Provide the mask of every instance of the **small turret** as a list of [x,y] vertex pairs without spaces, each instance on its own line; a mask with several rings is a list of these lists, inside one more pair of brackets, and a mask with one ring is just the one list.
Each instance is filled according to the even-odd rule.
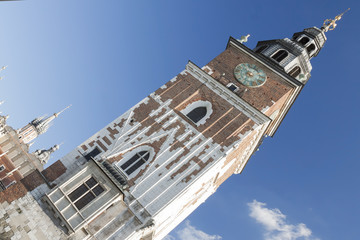
[[350,9],[335,17],[334,20],[329,19],[325,20],[323,25],[320,29],[316,27],[307,28],[300,32],[295,33],[291,39],[286,38],[266,41],[259,41],[254,51],[267,57],[284,69],[284,71],[304,84],[307,82],[311,75],[310,73],[312,69],[310,61],[313,57],[317,56],[324,45],[327,39],[325,35],[325,32],[332,30],[336,27],[336,21],[340,20],[343,14]]
[[50,158],[51,154],[57,150],[59,149],[60,145],[54,145],[54,146],[47,150],[41,149],[43,150],[37,150],[33,153],[38,160],[39,160],[42,165],[46,164]]
[[29,143],[35,139],[38,136],[44,133],[48,130],[51,125],[52,121],[56,118],[64,111],[70,107],[72,105],[70,105],[61,111],[50,116],[51,117],[45,118],[44,116],[36,118],[24,127],[18,130],[19,138],[20,139],[25,143]]

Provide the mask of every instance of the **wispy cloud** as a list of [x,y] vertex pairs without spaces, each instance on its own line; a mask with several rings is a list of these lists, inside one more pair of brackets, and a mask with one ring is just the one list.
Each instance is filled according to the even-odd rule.
[[222,238],[221,236],[215,235],[210,235],[198,229],[191,225],[189,220],[186,220],[185,223],[185,227],[182,229],[176,232],[176,237],[169,235],[168,235],[163,239],[166,240],[221,240]]
[[320,240],[312,235],[312,231],[303,223],[301,223],[296,225],[290,224],[286,222],[286,217],[278,208],[272,209],[266,208],[266,203],[259,202],[255,200],[252,202],[248,203],[250,210],[250,217],[254,218],[257,222],[263,225],[265,229],[264,239],[267,240]]

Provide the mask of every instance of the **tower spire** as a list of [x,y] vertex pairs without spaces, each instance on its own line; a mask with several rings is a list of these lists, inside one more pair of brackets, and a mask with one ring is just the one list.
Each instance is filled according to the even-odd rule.
[[30,122],[29,124],[22,128],[18,131],[19,137],[19,138],[24,140],[22,141],[25,143],[29,143],[34,140],[37,136],[42,134],[46,132],[49,128],[51,125],[52,121],[56,118],[63,112],[70,107],[72,106],[70,105],[68,106],[62,110],[54,114],[47,118],[43,117],[39,117]]
[[63,112],[70,107],[72,106],[70,105],[68,106],[62,110],[56,113],[55,113],[49,117],[45,119],[41,119],[39,122],[38,118],[34,120],[31,122],[35,128],[38,134],[39,135],[45,133],[51,125],[51,122],[56,118]]
[[54,113],[54,116],[57,117],[59,116],[57,115],[59,115],[67,109],[71,107],[73,105],[71,104],[69,105],[62,110],[57,113]]

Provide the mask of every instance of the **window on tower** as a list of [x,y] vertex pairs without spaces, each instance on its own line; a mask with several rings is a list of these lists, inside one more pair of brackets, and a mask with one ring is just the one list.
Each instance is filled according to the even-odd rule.
[[227,88],[233,92],[237,92],[238,91],[238,87],[232,83],[229,83],[227,86]]
[[288,52],[285,50],[279,50],[279,51],[275,53],[272,57],[275,61],[280,62],[285,59],[288,55]]
[[1,192],[6,189],[6,187],[0,179],[0,192]]
[[195,123],[197,123],[203,118],[206,116],[207,111],[206,107],[202,106],[200,107],[198,107],[189,112],[186,116]]
[[303,45],[305,46],[310,40],[308,37],[302,37],[298,42]]
[[[205,101],[199,100],[189,104],[184,108],[186,109],[182,109],[181,112],[186,118],[190,120],[197,126],[199,126],[206,123],[207,120],[211,115],[213,111],[212,109],[212,105],[209,101]],[[226,86],[227,87],[232,91],[237,91],[237,87],[231,83]]]
[[125,171],[128,176],[140,167],[149,159],[150,155],[151,154],[147,151],[141,151],[139,152],[138,152],[134,155],[128,160],[123,164],[119,167],[124,171]]
[[293,77],[296,78],[301,72],[301,70],[299,66],[294,67],[291,71],[290,70],[288,74]]
[[306,49],[309,55],[311,55],[311,53],[315,50],[315,46],[313,43],[309,45]]

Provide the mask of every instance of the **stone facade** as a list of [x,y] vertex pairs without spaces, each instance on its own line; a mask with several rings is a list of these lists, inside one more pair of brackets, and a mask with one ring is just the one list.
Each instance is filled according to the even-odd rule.
[[35,156],[29,153],[29,146],[19,140],[16,130],[15,130],[9,126],[5,125],[3,129],[3,133],[0,137],[0,166],[2,166],[0,173],[0,178],[2,189],[4,189],[15,183],[35,170],[38,169],[42,170],[42,165]]

